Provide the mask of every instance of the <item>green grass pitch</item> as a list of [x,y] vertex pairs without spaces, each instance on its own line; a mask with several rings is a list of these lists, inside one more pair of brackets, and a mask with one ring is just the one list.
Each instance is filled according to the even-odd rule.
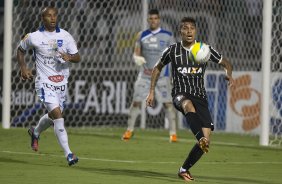
[[[41,135],[39,143],[39,152],[35,153],[30,148],[30,139],[27,133],[27,129],[18,128],[14,129],[4,130],[0,127],[0,184],[30,184],[34,183],[41,184],[159,184],[184,183],[184,181],[178,179],[176,174],[178,169],[181,165],[195,142],[194,138],[190,132],[186,130],[179,131],[179,143],[168,143],[168,131],[164,130],[136,130],[134,138],[127,142],[123,142],[120,138],[124,130],[119,128],[100,128],[78,129],[67,129],[69,134],[69,141],[71,149],[80,159],[77,165],[69,167],[58,144],[52,129],[50,129]],[[191,173],[195,177],[195,181],[189,183],[206,184],[277,184],[282,183],[281,179],[282,167],[282,148],[261,147],[258,145],[259,139],[257,136],[247,136],[214,132],[212,136],[212,141],[210,152],[204,155],[200,161],[191,169]]]

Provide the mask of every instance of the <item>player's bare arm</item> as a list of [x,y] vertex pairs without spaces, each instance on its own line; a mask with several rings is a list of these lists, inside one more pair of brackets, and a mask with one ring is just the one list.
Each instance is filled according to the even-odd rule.
[[151,77],[151,81],[150,90],[148,95],[146,99],[146,105],[151,107],[155,104],[154,103],[155,87],[161,72],[163,67],[165,66],[160,62],[158,62],[154,67],[152,71]]
[[141,49],[139,44],[137,44],[137,42],[140,38],[141,36],[141,32],[140,32],[136,35],[135,40],[134,55],[141,56]]
[[231,63],[225,58],[224,57],[220,63],[220,65],[224,67],[224,69],[226,72],[226,80],[228,80],[228,84],[230,87],[234,85],[234,79],[232,77],[232,73],[233,67]]
[[76,63],[80,62],[80,55],[78,53],[74,54],[73,55],[61,52],[58,52],[61,54],[61,58],[65,61],[69,62]]
[[23,80],[27,80],[27,79],[29,80],[33,78],[32,71],[29,69],[28,69],[24,60],[25,51],[24,51],[19,48],[18,47],[17,54],[17,60],[20,67],[21,74],[19,75],[21,75],[21,79]]
[[145,58],[141,55],[141,47],[139,43],[138,44],[138,40],[139,40],[141,36],[141,32],[140,31],[137,35],[135,41],[136,39],[135,45],[133,57],[135,63],[139,66],[141,66],[146,63],[146,62]]

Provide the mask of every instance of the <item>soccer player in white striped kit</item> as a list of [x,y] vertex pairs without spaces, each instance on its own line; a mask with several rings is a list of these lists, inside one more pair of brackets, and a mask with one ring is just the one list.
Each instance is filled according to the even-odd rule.
[[24,58],[24,55],[29,48],[33,48],[33,55],[36,65],[35,87],[37,95],[48,111],[48,113],[41,117],[38,123],[35,127],[31,127],[28,132],[31,137],[31,146],[34,151],[38,151],[38,141],[41,133],[52,125],[54,125],[54,131],[58,141],[63,150],[69,166],[71,166],[78,162],[78,157],[72,153],[69,147],[68,140],[68,136],[64,126],[63,111],[67,93],[67,86],[69,74],[69,67],[70,63],[78,63],[80,59],[76,43],[72,36],[66,31],[57,26],[57,22],[58,10],[53,7],[47,7],[42,10],[41,15],[43,26],[38,30],[28,34],[21,40],[17,50],[17,58],[21,73],[22,80],[32,80],[33,76],[31,70],[27,68]]
[[[130,109],[128,121],[128,126],[125,132],[122,137],[123,140],[129,140],[133,135],[135,123],[137,117],[141,112],[141,103],[145,99],[150,87],[151,73],[154,66],[160,57],[162,53],[168,46],[174,42],[171,32],[165,30],[160,27],[160,17],[158,9],[150,9],[148,17],[149,29],[143,31],[138,34],[133,57],[134,61],[140,68],[139,74],[134,86],[133,102],[132,103]],[[171,90],[171,84],[170,75],[167,67],[167,70],[162,72],[160,79],[157,84],[158,102],[163,103],[166,117],[167,117],[169,122],[169,126],[170,142],[177,142],[176,127],[175,112],[172,105],[171,101],[171,97],[169,94]]]

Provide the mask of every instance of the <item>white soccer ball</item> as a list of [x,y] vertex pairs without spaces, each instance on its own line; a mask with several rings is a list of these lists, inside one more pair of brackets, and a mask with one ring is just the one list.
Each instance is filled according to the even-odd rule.
[[190,55],[193,60],[198,63],[202,63],[207,62],[210,58],[210,56],[211,54],[209,45],[206,44],[201,42],[196,42],[191,48]]

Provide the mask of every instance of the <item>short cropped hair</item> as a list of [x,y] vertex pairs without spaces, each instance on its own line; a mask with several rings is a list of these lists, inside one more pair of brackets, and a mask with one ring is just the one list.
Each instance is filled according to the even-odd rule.
[[57,12],[55,13],[58,13],[58,9],[56,7],[52,6],[47,6],[49,7],[44,7],[41,12],[41,15],[43,18],[47,10],[52,9],[53,9]]
[[159,11],[156,9],[150,9],[148,14],[151,15],[159,15]]
[[196,27],[196,20],[194,18],[190,17],[183,17],[181,20],[180,24],[181,22],[181,24],[184,23],[188,22],[191,23]]

